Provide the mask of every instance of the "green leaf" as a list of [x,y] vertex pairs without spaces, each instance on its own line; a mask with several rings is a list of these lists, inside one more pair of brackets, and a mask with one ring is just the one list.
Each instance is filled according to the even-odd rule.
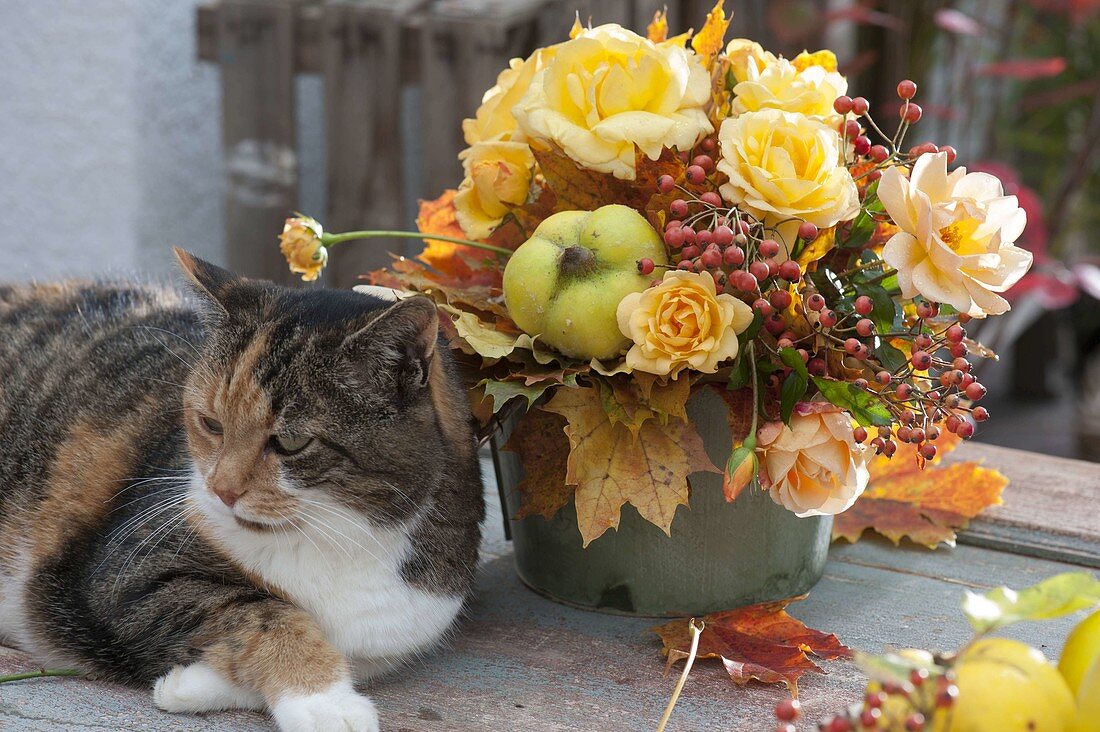
[[1000,587],[983,594],[967,592],[963,604],[963,611],[974,630],[980,633],[986,633],[1023,620],[1041,620],[1059,617],[1100,604],[1100,581],[1090,573],[1081,571],[1059,574],[1018,592],[1006,587]]
[[812,377],[814,383],[827,401],[849,412],[854,419],[862,426],[878,425],[883,426],[890,425],[892,421],[891,414],[879,399],[848,382],[818,377]]
[[882,364],[886,370],[893,372],[901,368],[908,360],[903,352],[884,340],[881,340],[879,346],[872,351]]
[[760,311],[754,311],[754,317],[747,329],[738,335],[739,344],[742,352],[747,344],[755,338],[761,329],[763,322],[763,316]]
[[[540,381],[528,387],[522,380],[512,380],[500,381],[493,379],[483,379],[478,385],[483,386],[486,396],[493,399],[493,410],[494,414],[500,411],[509,400],[521,396],[527,400],[527,407],[530,408],[544,393],[548,388],[559,385],[552,381]],[[570,374],[572,385],[575,385],[575,375]]]
[[735,391],[748,385],[751,374],[750,359],[748,354],[743,350],[732,368],[727,386],[730,391]]
[[796,349],[792,348],[784,348],[779,350],[779,356],[782,362],[791,369],[781,388],[781,409],[780,413],[782,421],[788,425],[795,405],[805,394],[809,381],[809,377],[807,369]]
[[870,316],[877,329],[881,333],[891,332],[899,322],[901,311],[897,303],[882,286],[862,286],[858,288],[859,293],[870,297],[873,304],[873,309]]

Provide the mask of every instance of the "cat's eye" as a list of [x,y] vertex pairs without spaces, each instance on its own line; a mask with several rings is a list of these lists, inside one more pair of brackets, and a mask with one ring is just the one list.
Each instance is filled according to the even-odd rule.
[[221,423],[211,417],[204,415],[200,415],[200,421],[205,429],[212,434],[217,435],[221,435],[223,432],[223,427]]
[[276,453],[283,455],[291,455],[300,452],[312,442],[313,438],[306,435],[295,435],[275,434],[270,439],[270,444]]

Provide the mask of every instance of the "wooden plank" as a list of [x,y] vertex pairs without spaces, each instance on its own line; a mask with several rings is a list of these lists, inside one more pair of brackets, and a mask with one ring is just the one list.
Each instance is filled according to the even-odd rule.
[[423,152],[421,196],[436,197],[446,188],[456,187],[463,177],[457,155],[465,147],[461,127],[461,119],[473,116],[486,89],[492,86],[499,72],[507,66],[509,59],[529,55],[537,45],[537,16],[545,0],[515,0],[489,3],[456,2],[435,5],[420,16],[421,40],[422,139]]
[[971,523],[971,527],[959,535],[959,542],[1030,556],[1054,559],[1100,569],[1100,521],[1094,507],[1100,495],[1100,469],[1093,463],[1043,455],[978,443],[966,443],[948,456],[947,461],[978,460],[1005,473],[1010,482],[1004,493],[1004,505],[989,508]]
[[[405,174],[402,155],[401,102],[403,83],[407,80],[402,59],[409,41],[402,30],[410,12],[423,4],[422,0],[358,0],[354,2],[330,2],[323,6],[324,41],[322,64],[325,85],[327,197],[326,228],[337,232],[364,229],[408,229],[413,216],[404,207]],[[332,249],[325,283],[342,289],[354,285],[360,275],[391,262],[389,252],[405,254],[406,240],[370,240]]]
[[[449,646],[367,688],[381,712],[384,729],[399,732],[481,732],[492,729],[540,732],[632,732],[654,728],[676,679],[663,677],[657,639],[644,631],[658,621],[597,614],[556,605],[521,586],[514,573],[509,553],[487,557],[467,616]],[[835,547],[823,579],[806,600],[791,607],[792,614],[812,627],[837,634],[843,642],[856,649],[879,653],[887,646],[953,650],[971,636],[958,608],[965,589],[983,590],[1004,583],[1018,588],[1072,567],[1061,563],[1031,560],[972,546],[950,550],[896,549],[879,541],[863,540],[859,545]],[[64,678],[6,684],[0,703],[0,728],[54,730],[67,728],[35,719],[66,720],[120,730],[158,729],[242,731],[274,729],[261,715],[244,713],[172,716],[156,711],[147,690],[130,690],[100,682]],[[691,674],[669,728],[677,730],[765,730],[774,728],[773,707],[786,693],[780,686],[734,686],[715,662],[701,662]],[[825,663],[827,674],[806,674],[799,685],[806,720],[814,720],[859,699],[866,679],[850,662]],[[1075,617],[1040,623],[1021,623],[1006,634],[1037,646],[1054,659]],[[35,668],[24,655],[0,652],[0,673]]]
[[[296,19],[294,26],[294,72],[321,72],[321,54],[322,16],[321,8],[316,5],[307,4],[302,0],[297,0],[295,9]],[[219,20],[220,9],[226,3],[219,0],[196,5],[196,55],[199,60],[216,63],[221,61],[220,50],[220,34],[221,26]]]
[[275,240],[285,218],[296,208],[298,191],[293,50],[296,6],[288,0],[274,0],[263,3],[229,0],[221,3],[217,15],[219,61],[221,70],[223,143],[226,160],[226,236],[228,265],[239,274],[289,283],[293,281],[279,253]]

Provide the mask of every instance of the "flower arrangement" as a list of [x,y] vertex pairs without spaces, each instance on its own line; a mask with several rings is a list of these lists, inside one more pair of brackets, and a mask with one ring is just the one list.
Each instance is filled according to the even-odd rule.
[[[723,472],[727,501],[755,483],[797,516],[837,514],[849,508],[867,485],[870,453],[891,457],[900,442],[912,443],[918,461],[932,460],[944,431],[966,438],[989,414],[979,403],[986,390],[972,375],[970,357],[991,355],[965,333],[968,321],[1006,312],[1010,306],[1001,295],[1028,271],[1032,255],[1014,244],[1025,228],[1025,213],[994,176],[954,167],[955,149],[926,142],[906,149],[904,139],[921,116],[913,81],[899,82],[900,118],[893,133],[880,128],[863,97],[851,97],[833,52],[823,50],[785,59],[744,38],[725,42],[728,22],[719,1],[699,32],[670,37],[664,15],[658,12],[644,37],[616,25],[574,27],[568,40],[510,62],[463,130],[468,147],[459,155],[466,175],[458,188],[422,205],[415,237],[428,241],[422,254],[370,275],[372,284],[429,295],[445,313],[453,346],[480,374],[472,395],[475,414],[487,425],[506,410],[528,409],[511,441],[528,467],[520,515],[550,515],[574,500],[585,546],[618,524],[624,502],[667,533],[677,507],[688,501],[687,476],[696,471]],[[288,220],[281,246],[293,270],[314,279],[325,264],[327,246],[389,232],[328,233],[305,217]],[[685,406],[699,390],[714,390],[724,398],[735,439],[724,467],[711,464]]]

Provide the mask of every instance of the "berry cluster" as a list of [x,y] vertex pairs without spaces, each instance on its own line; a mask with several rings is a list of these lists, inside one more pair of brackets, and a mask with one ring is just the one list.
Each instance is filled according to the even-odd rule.
[[[926,668],[913,668],[906,682],[870,682],[861,703],[853,705],[843,712],[824,718],[817,723],[818,732],[857,732],[867,730],[905,730],[909,732],[922,732],[933,727],[935,717],[948,712],[954,706],[959,692],[949,672],[932,675]],[[778,721],[776,732],[796,732],[795,721],[801,716],[801,706],[797,699],[785,699],[775,706],[775,715]]]

